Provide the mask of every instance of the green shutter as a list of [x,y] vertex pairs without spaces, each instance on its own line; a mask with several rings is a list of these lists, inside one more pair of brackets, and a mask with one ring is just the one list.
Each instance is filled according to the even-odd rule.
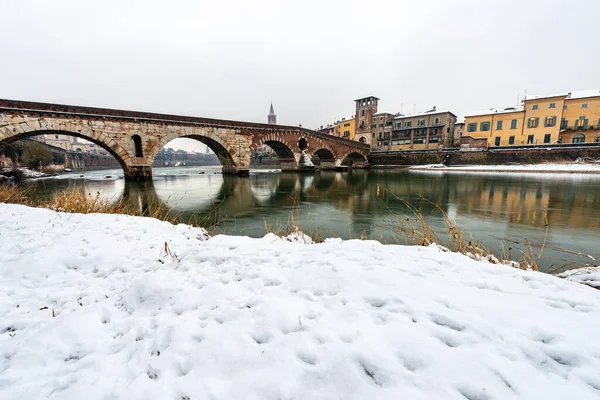
[[586,117],[584,120],[584,129],[587,129],[588,125],[588,120]]

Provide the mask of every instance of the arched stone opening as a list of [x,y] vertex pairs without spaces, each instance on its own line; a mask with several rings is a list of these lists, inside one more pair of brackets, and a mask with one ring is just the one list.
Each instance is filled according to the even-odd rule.
[[280,163],[280,167],[282,171],[297,171],[297,162],[292,151],[289,146],[282,142],[278,141],[271,140],[269,141],[265,141],[264,144],[270,147],[276,153]]
[[360,136],[359,142],[362,143],[366,143],[366,139],[363,135],[361,138]]
[[366,157],[359,153],[355,152],[351,152],[344,157],[341,162],[341,165],[352,167],[363,167],[367,165],[367,161]]
[[298,146],[301,151],[303,151],[307,149],[308,147],[308,142],[306,138],[302,137],[298,142]]
[[325,148],[321,148],[313,152],[313,163],[318,166],[322,169],[335,169],[335,160],[336,160],[335,156],[331,150]]
[[206,136],[194,135],[188,136],[182,136],[181,138],[193,139],[199,141],[207,146],[216,156],[218,160],[222,167],[222,172],[225,174],[234,174],[239,172],[237,166],[234,161],[232,156],[228,150],[219,142],[211,138]]
[[134,157],[139,158],[143,158],[142,140],[140,136],[136,134],[132,136],[132,141],[133,151]]
[[[120,152],[120,148],[114,149],[103,142],[88,136],[79,133],[61,130],[40,130],[38,131],[32,131],[16,134],[0,140],[0,150],[6,146],[20,140],[42,135],[50,135],[54,137],[61,135],[83,139],[100,147],[111,155],[122,169],[126,176],[129,170],[125,162],[125,161],[119,153],[126,155],[124,151]],[[65,150],[65,156],[66,158],[65,163],[68,167],[69,159],[69,150]],[[84,162],[79,162],[78,165],[83,166]]]

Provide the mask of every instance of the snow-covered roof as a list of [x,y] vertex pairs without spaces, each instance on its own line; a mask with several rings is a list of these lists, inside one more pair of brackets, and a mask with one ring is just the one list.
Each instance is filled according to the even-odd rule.
[[546,95],[527,95],[524,101],[528,101],[542,99],[560,97],[567,97],[569,93],[568,92],[564,92],[562,93],[558,93]]
[[379,112],[372,115],[375,115],[373,116],[384,115],[394,115],[396,114],[385,112]]
[[493,108],[471,112],[466,114],[466,116],[476,116],[496,114],[512,113],[516,112],[520,112],[524,111],[524,105],[513,105],[515,106],[510,106],[497,108]]
[[569,99],[576,99],[594,97],[600,97],[600,89],[592,89],[590,90],[574,91],[569,94],[571,95],[567,98]]
[[449,114],[455,115],[455,114],[448,110],[444,110],[440,111],[432,111],[421,113],[396,116],[394,119],[405,119],[425,116],[442,114],[447,113],[451,113]]

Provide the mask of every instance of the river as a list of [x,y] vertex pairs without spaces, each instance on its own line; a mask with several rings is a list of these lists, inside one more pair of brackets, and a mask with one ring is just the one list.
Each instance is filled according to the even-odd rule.
[[531,242],[533,252],[538,255],[544,242],[545,246],[539,261],[540,270],[551,271],[558,267],[569,268],[595,262],[585,255],[600,259],[600,174],[541,174],[471,173],[428,171],[356,170],[346,173],[325,171],[314,174],[292,174],[269,171],[252,171],[250,177],[222,176],[217,168],[203,167],[154,168],[153,184],[126,183],[122,178],[122,171],[118,169],[65,174],[59,177],[34,180],[35,195],[40,198],[50,198],[54,192],[76,185],[116,201],[123,196],[144,198],[165,203],[186,220],[195,219],[209,225],[218,222],[214,230],[221,233],[259,237],[265,234],[267,225],[274,229],[300,223],[304,231],[324,237],[371,238],[390,244],[401,241],[393,229],[399,218],[413,217],[401,198],[422,209],[427,222],[443,237],[447,232],[442,215],[431,203],[437,204],[458,227],[496,253],[512,248],[512,257],[518,259],[526,241]]

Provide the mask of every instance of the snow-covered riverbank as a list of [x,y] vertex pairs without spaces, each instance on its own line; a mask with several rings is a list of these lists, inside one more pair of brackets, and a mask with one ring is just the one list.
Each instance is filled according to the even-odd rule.
[[457,171],[464,172],[481,172],[504,173],[508,172],[539,173],[589,173],[600,174],[600,161],[593,163],[553,163],[531,164],[490,165],[476,165],[454,166],[446,166],[441,164],[418,165],[409,167],[410,170],[417,171],[423,170],[426,171],[432,171],[430,170],[449,172]]
[[117,215],[77,215],[0,203],[0,399],[206,399],[514,399],[597,399],[600,395],[600,291],[548,275],[479,262],[434,248],[385,246],[377,242],[329,240],[322,244],[303,244],[301,240],[287,241],[270,234],[261,239],[229,236],[208,237],[203,230],[146,218]]

